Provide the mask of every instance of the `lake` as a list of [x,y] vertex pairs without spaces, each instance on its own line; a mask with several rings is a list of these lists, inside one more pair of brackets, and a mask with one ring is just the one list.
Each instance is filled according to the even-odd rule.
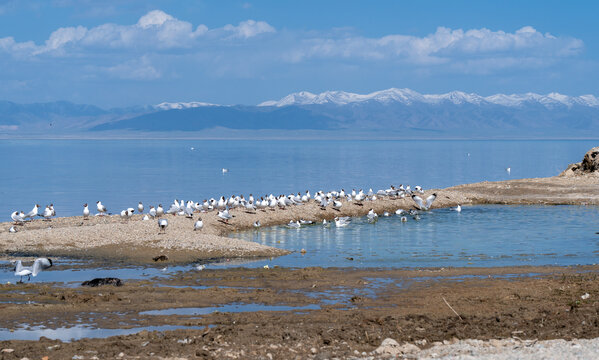
[[[142,200],[146,205],[169,204],[174,198],[199,201],[207,198],[233,194],[274,194],[346,188],[386,188],[391,184],[421,185],[426,188],[439,188],[465,183],[557,175],[570,163],[580,161],[585,152],[596,145],[596,141],[422,141],[418,140],[400,141],[313,141],[263,140],[249,141],[183,140],[0,140],[0,160],[4,170],[0,182],[0,212],[3,221],[10,221],[10,213],[18,209],[27,212],[37,203],[43,206],[54,203],[58,216],[80,215],[84,203],[94,204],[100,199],[112,213],[135,205]],[[510,175],[505,171],[508,166],[512,169]],[[221,168],[230,169],[223,175]]]

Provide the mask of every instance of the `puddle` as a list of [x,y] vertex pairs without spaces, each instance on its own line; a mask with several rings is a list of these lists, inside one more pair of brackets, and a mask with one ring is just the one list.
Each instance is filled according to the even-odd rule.
[[225,313],[228,312],[234,313],[245,312],[270,311],[291,311],[314,310],[320,310],[320,305],[316,304],[312,304],[303,306],[266,305],[262,304],[248,303],[250,304],[232,304],[215,307],[180,308],[172,308],[160,310],[153,310],[140,312],[139,315],[165,316],[174,315],[186,315],[190,316],[195,315],[205,315],[217,312]]
[[22,328],[12,330],[8,329],[0,329],[0,341],[11,340],[39,340],[41,336],[55,340],[60,340],[64,342],[68,342],[72,340],[78,340],[84,338],[104,338],[121,335],[128,335],[144,331],[165,331],[183,329],[201,329],[204,327],[178,326],[167,325],[161,326],[151,326],[122,329],[117,329],[95,328],[88,325],[78,325],[71,327],[63,327],[54,329],[50,329],[42,327]]

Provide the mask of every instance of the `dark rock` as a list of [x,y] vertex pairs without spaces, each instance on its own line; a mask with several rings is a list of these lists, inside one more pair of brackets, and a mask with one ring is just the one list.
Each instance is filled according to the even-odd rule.
[[594,147],[587,152],[584,156],[582,161],[578,163],[570,164],[559,176],[571,176],[582,175],[591,173],[595,172],[599,172],[599,147]]
[[155,257],[152,259],[156,262],[161,261],[167,261],[169,259],[168,256],[164,255],[160,255]]
[[83,282],[80,286],[86,286],[95,287],[105,285],[121,286],[124,284],[123,283],[120,279],[116,278],[95,278],[95,279],[88,281]]

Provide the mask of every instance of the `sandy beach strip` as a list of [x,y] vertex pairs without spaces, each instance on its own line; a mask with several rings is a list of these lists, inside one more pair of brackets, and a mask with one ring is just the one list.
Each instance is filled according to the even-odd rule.
[[[283,225],[292,220],[330,221],[337,216],[365,216],[372,207],[379,215],[385,211],[393,212],[399,209],[409,210],[415,206],[411,197],[396,199],[380,198],[375,201],[364,201],[360,207],[356,202],[343,201],[343,207],[338,211],[330,207],[323,211],[314,201],[299,206],[249,213],[240,208],[230,210],[233,217],[228,225],[218,219],[216,211],[194,215],[194,219],[201,215],[205,227],[200,231],[193,231],[193,220],[178,216],[164,216],[170,222],[165,234],[159,234],[156,220],[142,221],[142,215],[136,215],[128,220],[122,220],[118,215],[106,216],[92,216],[88,221],[79,216],[58,218],[47,221],[38,219],[18,227],[18,233],[9,233],[10,222],[0,223],[0,251],[9,254],[22,254],[101,258],[112,260],[130,260],[138,262],[153,262],[152,258],[160,254],[166,254],[171,262],[188,262],[201,259],[226,258],[272,257],[287,254],[288,251],[228,237],[231,232],[253,229],[253,223],[258,219],[263,226]],[[424,197],[436,192],[437,198],[432,208],[443,208],[461,205],[501,204],[536,205],[599,205],[599,176],[592,175],[581,176],[522,179],[461,185],[444,189],[426,190]]]

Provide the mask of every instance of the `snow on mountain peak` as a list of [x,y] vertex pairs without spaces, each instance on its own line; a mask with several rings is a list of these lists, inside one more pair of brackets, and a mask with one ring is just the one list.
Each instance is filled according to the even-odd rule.
[[390,89],[378,91],[367,94],[359,94],[341,91],[327,91],[319,94],[315,94],[305,91],[290,94],[278,101],[270,100],[259,104],[258,106],[271,106],[280,107],[292,105],[306,105],[323,104],[344,105],[369,101],[374,101],[385,104],[396,102],[408,105],[423,103],[437,105],[448,102],[458,105],[467,104],[479,105],[484,104],[491,104],[509,107],[520,107],[527,103],[537,103],[548,108],[556,106],[563,106],[570,107],[576,105],[594,107],[599,107],[599,99],[593,95],[586,95],[573,97],[553,92],[546,95],[540,95],[535,93],[517,94],[497,94],[485,97],[472,93],[467,93],[459,91],[454,91],[443,94],[422,94],[410,89],[404,89],[390,88]]

